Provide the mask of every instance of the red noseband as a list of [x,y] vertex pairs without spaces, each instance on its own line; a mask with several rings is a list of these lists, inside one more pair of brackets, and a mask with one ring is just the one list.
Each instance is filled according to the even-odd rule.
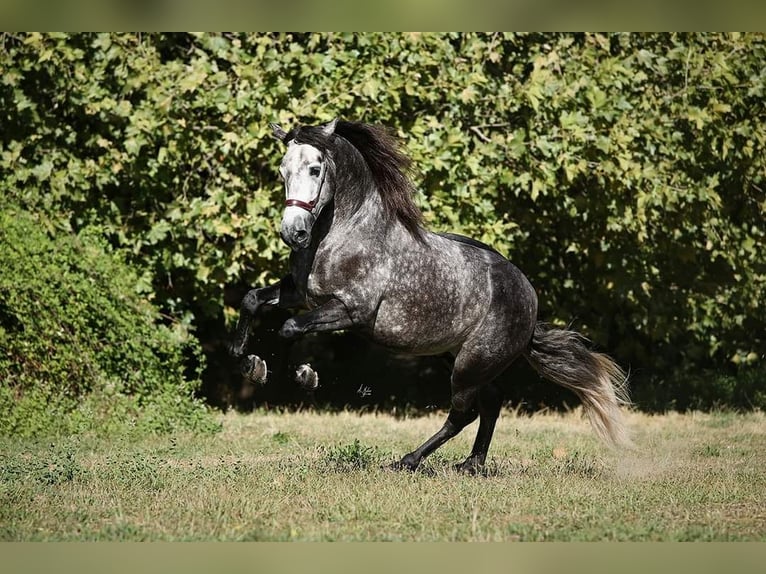
[[295,206],[303,209],[312,213],[312,215],[316,204],[316,199],[310,202],[306,202],[296,199],[287,199],[285,203],[286,206]]

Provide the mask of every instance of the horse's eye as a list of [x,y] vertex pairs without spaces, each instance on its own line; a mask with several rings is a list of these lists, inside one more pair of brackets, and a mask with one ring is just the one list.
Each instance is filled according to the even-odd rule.
[[319,176],[321,172],[321,168],[318,166],[311,166],[309,169],[309,175],[313,177],[317,177]]

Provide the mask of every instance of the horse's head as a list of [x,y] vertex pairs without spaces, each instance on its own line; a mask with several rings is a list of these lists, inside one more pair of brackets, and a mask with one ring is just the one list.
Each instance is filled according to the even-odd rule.
[[307,138],[297,137],[293,132],[287,133],[277,124],[270,124],[275,137],[289,145],[278,170],[285,183],[286,200],[281,226],[281,238],[294,250],[304,249],[310,245],[312,229],[322,210],[334,196],[333,171],[334,165],[326,146],[320,145],[322,139],[326,140],[332,136],[335,130],[337,119],[315,128],[303,128],[307,133]]

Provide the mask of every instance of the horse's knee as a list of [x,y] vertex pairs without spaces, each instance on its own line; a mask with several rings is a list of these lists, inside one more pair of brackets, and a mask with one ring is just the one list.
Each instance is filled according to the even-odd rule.
[[253,289],[248,292],[245,296],[242,301],[241,308],[243,310],[251,315],[255,314],[259,306],[259,300],[258,289]]

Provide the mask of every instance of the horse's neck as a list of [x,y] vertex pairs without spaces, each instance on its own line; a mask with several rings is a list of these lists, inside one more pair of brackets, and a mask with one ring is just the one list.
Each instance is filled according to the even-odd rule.
[[336,200],[334,215],[328,234],[345,243],[350,239],[359,243],[365,243],[370,242],[378,245],[389,240],[392,235],[398,235],[397,228],[402,226],[398,221],[387,219],[380,196],[376,190],[372,190],[363,197],[360,203],[356,205],[350,201],[346,202]]
[[349,219],[360,215],[371,216],[383,209],[381,197],[370,178],[363,175],[357,180],[353,180],[347,177],[338,181],[338,187],[334,195],[335,213],[340,219]]
[[319,249],[326,254],[332,251],[340,257],[374,253],[379,255],[386,254],[390,257],[396,255],[399,260],[401,256],[410,257],[415,257],[425,246],[411,235],[404,225],[397,220],[386,220],[382,207],[372,212],[361,209],[346,217],[340,217],[336,214],[335,218],[325,238],[320,244]]

